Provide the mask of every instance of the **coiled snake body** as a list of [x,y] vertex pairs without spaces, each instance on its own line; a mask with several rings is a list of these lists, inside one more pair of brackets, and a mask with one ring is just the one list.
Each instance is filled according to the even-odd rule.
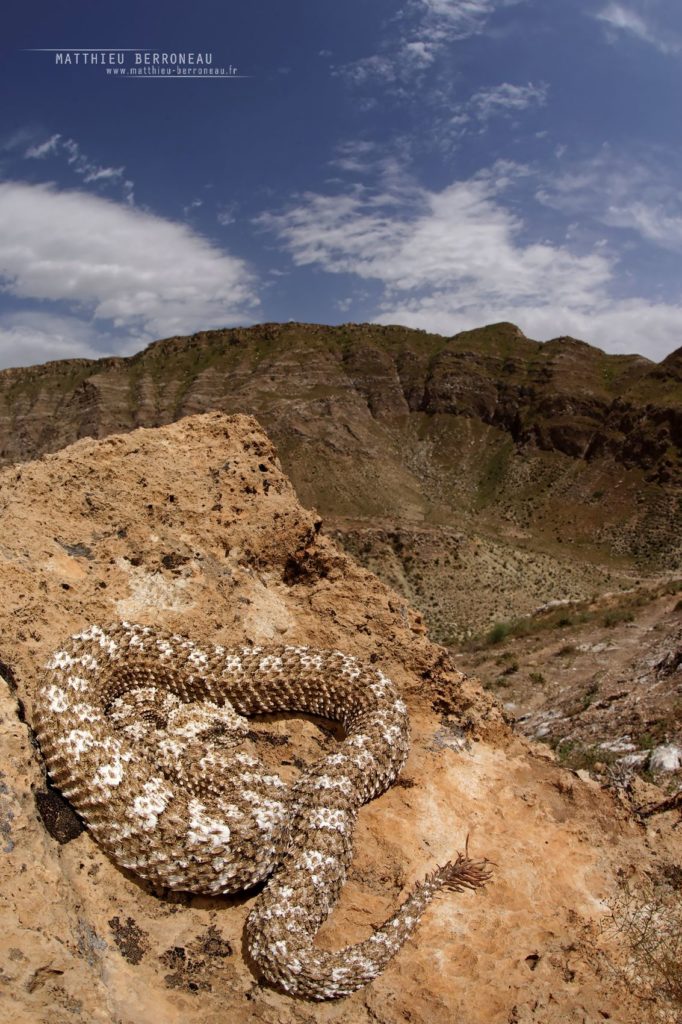
[[[486,864],[461,855],[419,883],[392,917],[365,941],[333,953],[316,948],[312,941],[339,896],[352,855],[352,834],[359,807],[392,785],[406,759],[409,740],[408,714],[392,683],[380,671],[338,651],[319,651],[297,646],[225,648],[216,646],[201,648],[185,637],[125,622],[103,629],[95,625],[74,636],[52,656],[37,699],[36,732],[53,781],[83,817],[96,840],[115,862],[162,887],[207,894],[233,893],[270,878],[249,914],[246,927],[247,950],[268,981],[291,994],[319,1000],[343,997],[377,977],[414,928],[427,904],[439,890],[480,887],[488,877]],[[335,751],[306,768],[291,787],[239,746],[248,730],[247,716],[280,711],[305,712],[341,722],[346,735]]]

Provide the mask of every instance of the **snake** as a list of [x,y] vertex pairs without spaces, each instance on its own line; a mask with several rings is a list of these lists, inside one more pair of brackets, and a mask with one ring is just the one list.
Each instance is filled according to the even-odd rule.
[[[209,895],[233,894],[264,884],[254,900],[245,925],[245,948],[255,970],[271,985],[289,995],[311,1000],[343,998],[377,978],[412,933],[430,902],[443,890],[480,889],[490,879],[489,861],[470,859],[467,849],[417,883],[394,913],[365,940],[333,952],[315,946],[314,939],[339,898],[353,856],[353,833],[360,808],[395,783],[409,752],[409,713],[395,686],[379,667],[338,650],[320,650],[302,645],[236,646],[202,643],[164,629],[122,621],[105,626],[91,625],[70,637],[50,656],[39,684],[34,727],[52,782],[80,815],[98,845],[118,865],[162,889]],[[282,712],[313,715],[340,724],[343,738],[288,784],[253,754],[248,738],[252,716]]]

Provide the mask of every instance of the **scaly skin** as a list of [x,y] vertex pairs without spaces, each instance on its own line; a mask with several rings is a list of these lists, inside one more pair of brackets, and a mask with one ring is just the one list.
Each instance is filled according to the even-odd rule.
[[[187,638],[142,626],[120,623],[104,629],[94,626],[74,636],[52,657],[39,692],[36,730],[52,779],[85,820],[95,839],[116,862],[159,886],[198,893],[233,893],[270,878],[250,913],[246,927],[247,951],[268,981],[290,994],[320,1001],[345,996],[377,977],[414,929],[427,905],[441,889],[477,888],[489,878],[486,864],[461,856],[419,884],[392,917],[366,941],[332,954],[315,948],[312,941],[339,896],[352,855],[352,835],[359,807],[393,784],[407,756],[409,741],[407,710],[390,681],[380,671],[338,651],[320,651],[294,646],[201,649]],[[285,711],[310,713],[341,722],[347,734],[336,750],[306,769],[291,788],[240,747],[248,727],[245,715]]]

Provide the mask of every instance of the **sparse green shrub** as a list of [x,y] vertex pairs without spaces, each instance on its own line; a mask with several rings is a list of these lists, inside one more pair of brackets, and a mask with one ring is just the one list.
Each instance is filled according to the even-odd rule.
[[611,751],[606,750],[598,746],[585,746],[574,740],[568,740],[559,742],[555,749],[558,759],[565,766],[574,770],[582,770],[593,771],[598,764],[605,765],[613,763],[619,755]]
[[529,680],[534,683],[538,685],[544,685],[546,681],[544,676],[541,672],[537,671],[531,671],[529,674]]
[[646,749],[651,750],[656,746],[665,741],[669,724],[665,719],[655,719],[649,721],[647,730],[639,734],[636,738],[638,745],[641,749]]
[[506,639],[510,632],[510,624],[503,622],[498,622],[491,628],[486,637],[486,642],[491,645],[497,644]]
[[576,742],[572,740],[564,740],[555,745],[555,751],[559,760],[563,764],[567,764],[576,745]]

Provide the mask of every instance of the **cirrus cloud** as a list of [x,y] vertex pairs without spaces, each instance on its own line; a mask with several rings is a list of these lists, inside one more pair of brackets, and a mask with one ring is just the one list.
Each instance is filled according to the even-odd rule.
[[415,187],[408,207],[405,196],[358,187],[338,195],[306,194],[286,210],[261,216],[257,223],[275,233],[298,266],[315,266],[330,273],[349,274],[380,285],[381,293],[372,318],[385,323],[399,323],[447,334],[489,322],[512,319],[530,336],[545,338],[570,333],[614,352],[640,352],[657,360],[678,346],[682,327],[682,306],[633,296],[626,299],[614,296],[616,256],[597,243],[588,251],[576,252],[566,245],[529,238],[529,224],[504,203],[504,194],[511,183],[529,172],[526,167],[505,163],[438,191]]
[[593,16],[605,24],[614,41],[617,35],[627,35],[652,46],[665,55],[674,55],[682,52],[682,40],[679,35],[663,24],[662,19],[655,17],[655,3],[653,11],[651,2],[639,3],[640,10],[636,10],[636,1],[627,5],[617,2],[610,2]]
[[384,24],[384,34],[378,52],[343,65],[335,71],[354,84],[364,86],[373,81],[392,86],[411,82],[415,74],[431,66],[454,43],[484,32],[493,16],[502,9],[518,5],[525,0],[409,0]]
[[403,198],[362,189],[336,196],[309,194],[283,213],[262,215],[258,223],[276,232],[299,266],[315,264],[332,273],[350,273],[380,281],[395,293],[447,287],[462,289],[470,296],[515,295],[519,301],[532,297],[539,302],[550,295],[556,302],[583,302],[611,278],[609,261],[599,253],[576,255],[564,248],[539,242],[523,245],[517,239],[523,226],[518,216],[507,209],[496,197],[508,178],[495,172],[456,182],[441,191],[414,189],[409,213]]

